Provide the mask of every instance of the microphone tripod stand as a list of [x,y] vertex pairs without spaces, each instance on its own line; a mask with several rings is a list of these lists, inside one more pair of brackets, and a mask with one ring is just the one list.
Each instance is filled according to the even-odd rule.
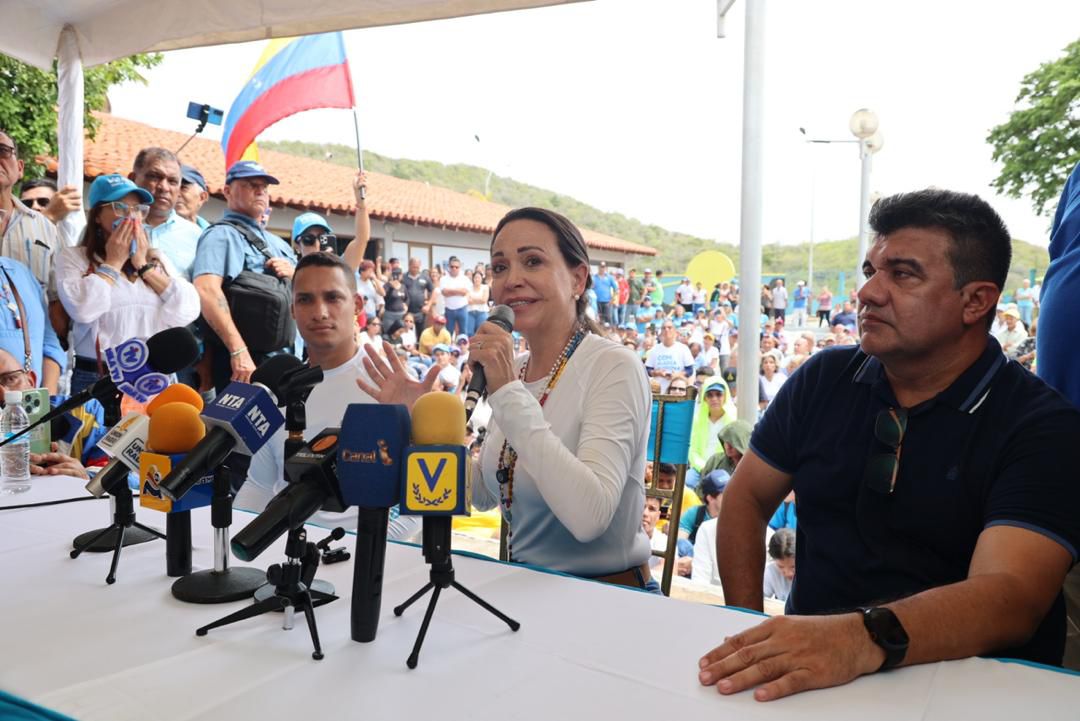
[[136,530],[149,534],[146,540],[151,540],[155,537],[165,539],[165,535],[154,529],[148,527],[137,522],[134,510],[133,495],[127,485],[125,475],[124,481],[118,484],[118,488],[108,489],[113,498],[113,523],[105,528],[83,534],[73,541],[74,550],[69,553],[73,560],[86,550],[95,550],[95,543],[111,534],[113,555],[109,572],[105,579],[107,584],[114,584],[121,550],[125,543],[125,534]]
[[289,631],[293,628],[295,611],[300,610],[304,612],[314,648],[313,659],[321,660],[323,656],[314,613],[314,608],[336,600],[337,596],[310,589],[311,584],[320,561],[320,552],[316,544],[308,541],[304,527],[289,530],[285,551],[287,558],[285,564],[272,564],[265,575],[276,588],[273,596],[197,629],[196,636],[205,636],[210,630],[269,612],[281,610],[285,612],[282,628]]
[[[157,538],[165,538],[160,532],[137,523],[126,525],[126,532],[121,533],[116,520],[120,512],[116,501],[112,501],[114,516],[113,524],[105,528],[99,528],[80,534],[73,539],[72,546],[80,552],[89,552],[96,553],[113,551],[117,546],[119,537],[119,544],[126,547],[151,541]],[[108,427],[115,425],[120,416],[120,396],[115,396],[101,401],[104,408]],[[111,423],[107,422],[109,418],[116,418]],[[73,559],[79,554],[72,554]]]
[[418,664],[419,654],[438,601],[441,591],[452,586],[471,600],[503,621],[515,632],[520,629],[520,623],[507,616],[456,581],[450,553],[451,537],[451,516],[428,516],[423,520],[423,552],[426,562],[431,565],[430,581],[406,601],[393,609],[395,616],[400,617],[408,607],[425,595],[429,591],[433,592],[411,653],[406,662],[408,668],[415,669]]

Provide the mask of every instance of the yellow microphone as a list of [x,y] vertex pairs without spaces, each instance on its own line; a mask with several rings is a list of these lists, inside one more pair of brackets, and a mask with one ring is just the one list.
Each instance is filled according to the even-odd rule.
[[412,445],[406,450],[400,508],[401,515],[438,516],[469,515],[471,497],[470,456],[464,445],[465,433],[465,407],[457,395],[436,390],[423,395],[415,403],[412,412]]

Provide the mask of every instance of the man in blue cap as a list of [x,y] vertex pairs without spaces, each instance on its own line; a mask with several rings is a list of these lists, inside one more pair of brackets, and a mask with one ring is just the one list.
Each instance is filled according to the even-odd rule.
[[182,217],[196,224],[202,231],[209,227],[210,223],[200,216],[199,212],[208,199],[209,195],[206,181],[198,169],[190,165],[182,164],[180,193],[175,208],[176,212]]
[[[232,380],[247,383],[256,366],[266,357],[291,349],[295,332],[294,325],[271,335],[256,335],[250,329],[246,338],[238,328],[226,292],[243,272],[279,278],[285,285],[285,313],[288,313],[287,283],[294,273],[296,257],[285,241],[261,228],[259,221],[270,204],[269,187],[280,182],[255,161],[237,161],[227,172],[224,193],[228,208],[221,222],[213,224],[201,236],[193,269],[193,282],[201,297],[203,316],[211,331],[207,340],[213,356],[211,373],[215,389],[219,391]],[[276,302],[268,302],[267,309],[276,312],[282,310]],[[256,294],[251,297],[261,305],[269,296]],[[250,301],[244,311],[256,310]]]

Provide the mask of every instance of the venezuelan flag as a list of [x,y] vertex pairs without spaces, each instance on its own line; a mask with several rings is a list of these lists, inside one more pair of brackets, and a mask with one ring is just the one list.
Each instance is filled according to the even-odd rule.
[[303,111],[318,108],[349,108],[355,105],[352,81],[341,32],[335,32],[281,41],[273,41],[264,53],[255,71],[228,111],[221,143],[225,154],[227,168],[239,160],[261,132],[281,119]]

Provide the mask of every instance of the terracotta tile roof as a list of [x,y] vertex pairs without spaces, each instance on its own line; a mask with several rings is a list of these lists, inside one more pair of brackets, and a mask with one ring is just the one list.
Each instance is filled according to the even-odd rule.
[[[371,216],[379,219],[485,233],[493,232],[498,220],[511,208],[450,190],[369,171],[367,205]],[[351,184],[355,171],[348,167],[267,150],[260,150],[260,162],[283,182],[271,188],[271,201],[277,205],[349,214],[355,211]],[[101,123],[94,140],[86,139],[84,173],[88,180],[104,173],[129,173],[134,156],[144,147],[155,146],[178,149],[187,139],[187,135],[98,112]],[[200,168],[211,194],[221,198],[225,172],[223,154],[219,142],[195,137],[182,152],[182,161]],[[582,228],[589,247],[618,252],[655,256],[658,250]],[[57,161],[50,157],[45,161],[50,171],[56,171]]]

